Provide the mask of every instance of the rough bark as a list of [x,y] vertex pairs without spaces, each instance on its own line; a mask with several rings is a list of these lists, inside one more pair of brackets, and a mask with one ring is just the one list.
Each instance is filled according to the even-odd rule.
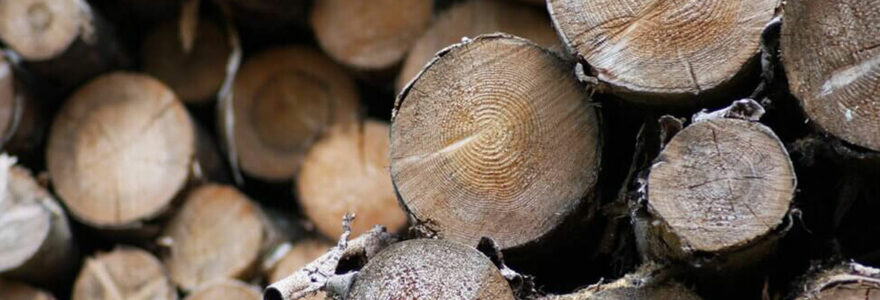
[[849,143],[880,152],[880,94],[877,89],[880,84],[880,29],[877,25],[880,21],[879,1],[823,1],[803,0],[788,2],[785,7],[785,15],[780,42],[782,57],[791,93],[798,98],[808,117],[821,129]]
[[29,69],[55,83],[63,90],[71,88],[101,73],[116,67],[121,61],[121,49],[109,25],[92,9],[86,1],[78,0],[22,0],[20,1],[3,1],[0,5],[0,38],[25,60]]
[[204,284],[184,298],[184,300],[257,300],[261,299],[260,289],[256,287],[237,280],[217,280]]
[[49,286],[58,285],[71,278],[78,255],[67,218],[62,208],[51,195],[32,178],[28,170],[14,165],[14,158],[3,155],[0,158],[0,184],[4,185],[0,189],[0,262],[0,274],[8,278],[14,278]]
[[597,114],[584,90],[569,72],[570,66],[553,53],[525,40],[505,35],[485,35],[442,50],[400,94],[392,118],[391,141],[391,175],[399,195],[409,212],[425,229],[443,238],[475,246],[481,237],[493,238],[502,250],[537,241],[560,224],[581,206],[591,203],[599,166],[601,141]]
[[32,287],[19,282],[9,281],[0,279],[0,299],[9,300],[55,300],[56,298],[49,293]]
[[[782,227],[793,198],[796,184],[795,173],[789,156],[779,139],[769,128],[756,121],[764,109],[752,101],[739,101],[729,108],[716,112],[694,116],[695,122],[676,134],[664,148],[651,167],[647,180],[647,198],[644,211],[637,214],[636,229],[640,250],[645,258],[656,261],[686,263],[699,268],[718,267],[721,261],[730,271],[760,262],[770,254],[777,239],[785,231]],[[756,115],[742,110],[757,109]]]
[[[230,107],[222,107],[218,116],[223,137],[227,137],[226,144],[233,144],[242,170],[247,174],[266,181],[283,181],[293,179],[309,147],[331,124],[352,122],[358,117],[358,94],[353,79],[342,69],[320,53],[307,47],[297,46],[270,50],[252,57],[243,64],[235,80],[234,97]],[[232,126],[223,126],[231,122]]]
[[880,270],[873,268],[864,266],[853,262],[841,264],[835,267],[814,274],[802,284],[798,295],[793,299],[800,300],[876,300],[880,299]]
[[160,24],[146,38],[142,47],[143,65],[144,71],[151,74],[171,87],[184,103],[191,104],[201,104],[212,101],[215,97],[225,77],[225,69],[229,54],[231,50],[224,32],[216,23],[203,19],[198,21],[196,32],[191,49],[186,50],[180,34],[180,22],[176,20]]
[[377,71],[391,68],[402,60],[407,51],[426,28],[431,18],[433,1],[361,0],[317,0],[310,13],[310,21],[318,43],[333,59],[355,69],[369,71]]
[[510,287],[495,265],[483,254],[468,246],[449,241],[430,239],[420,239],[400,242],[389,246],[368,262],[356,276],[346,299],[515,299]]
[[[317,239],[310,238],[305,240],[300,241],[293,245],[290,249],[271,271],[267,276],[268,282],[272,283],[277,282],[285,278],[299,270],[325,253],[330,249],[334,247],[332,243]],[[326,294],[321,290],[314,295],[302,298],[308,300],[318,300],[327,298]]]
[[130,73],[119,72],[101,76],[82,87],[67,101],[58,114],[51,129],[47,151],[47,164],[55,189],[74,217],[91,226],[103,229],[120,229],[135,228],[166,211],[174,198],[184,186],[190,176],[195,146],[195,134],[192,122],[184,107],[169,88],[151,77]]
[[308,152],[296,180],[300,205],[306,217],[314,223],[319,232],[329,237],[339,236],[342,232],[337,221],[348,212],[357,216],[352,228],[352,234],[359,235],[376,225],[382,225],[392,231],[400,230],[406,223],[406,215],[398,204],[388,168],[390,163],[389,138],[389,125],[385,121],[367,120],[360,124],[339,124],[329,129],[327,134],[315,143]]
[[71,297],[75,300],[120,299],[140,299],[173,300],[178,299],[176,290],[169,280],[165,270],[157,259],[147,252],[136,248],[124,247],[118,247],[109,253],[99,253],[95,256],[86,259],[74,285]]
[[689,102],[702,95],[734,85],[750,66],[759,52],[759,44],[764,27],[775,16],[780,0],[684,0],[674,1],[548,0],[548,5],[555,27],[571,52],[591,67],[590,73],[609,86],[614,93],[634,101],[658,105]]
[[201,285],[211,281],[225,278],[247,280],[257,271],[262,255],[279,241],[278,235],[268,223],[257,205],[233,187],[209,184],[195,189],[188,195],[179,211],[170,221],[159,239],[161,245],[168,247],[163,259],[173,282],[183,290],[192,291]]
[[436,17],[430,26],[420,38],[416,41],[404,60],[402,68],[396,82],[396,88],[399,92],[424,66],[434,56],[436,52],[450,45],[461,42],[462,38],[497,32],[503,32],[522,37],[530,40],[540,45],[554,50],[560,49],[561,43],[558,39],[546,15],[532,7],[507,0],[473,0],[456,4]]

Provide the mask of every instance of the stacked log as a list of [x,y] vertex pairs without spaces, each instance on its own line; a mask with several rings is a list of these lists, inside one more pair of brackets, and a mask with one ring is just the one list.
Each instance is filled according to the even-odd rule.
[[178,299],[176,291],[171,283],[165,270],[157,259],[149,253],[137,248],[127,247],[119,247],[110,252],[97,254],[96,256],[87,258],[74,284],[71,299],[78,300],[101,299],[150,299],[173,300]]

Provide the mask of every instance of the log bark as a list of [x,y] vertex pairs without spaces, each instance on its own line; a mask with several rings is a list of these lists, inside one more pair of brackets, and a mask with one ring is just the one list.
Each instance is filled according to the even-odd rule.
[[[327,252],[330,249],[334,247],[334,244],[320,239],[309,238],[305,240],[300,241],[293,245],[290,249],[266,277],[270,283],[278,282],[294,273]],[[319,291],[314,295],[301,298],[307,300],[319,300],[326,299],[327,295],[323,291]]]
[[182,42],[179,28],[180,22],[176,20],[158,25],[145,39],[142,47],[143,65],[143,70],[169,85],[185,104],[203,104],[214,100],[225,77],[226,64],[231,50],[224,31],[214,22],[203,19],[198,21],[196,35],[191,49],[185,50]]
[[124,247],[118,247],[112,251],[105,253],[99,253],[93,257],[87,258],[74,284],[71,299],[76,300],[122,299],[141,299],[174,300],[178,299],[176,290],[169,280],[165,270],[157,259],[149,253],[138,248]]
[[696,0],[674,1],[636,1],[624,2],[612,0],[548,0],[548,7],[555,27],[571,52],[591,68],[590,73],[609,86],[612,92],[633,101],[657,105],[686,104],[697,99],[702,95],[714,94],[736,84],[755,61],[764,27],[775,15],[781,0],[762,0],[710,1]]
[[510,287],[495,265],[483,254],[468,246],[448,241],[429,239],[420,239],[400,242],[387,247],[367,263],[357,275],[346,299],[515,299]]
[[261,299],[261,293],[259,288],[237,280],[217,280],[203,285],[188,295],[184,300],[257,300]]
[[76,0],[23,0],[21,1],[3,1],[0,6],[0,38],[20,55],[27,63],[28,69],[48,79],[65,91],[99,74],[116,67],[122,63],[121,48],[108,24],[89,5],[86,1]]
[[793,198],[796,185],[795,173],[787,152],[777,136],[767,127],[751,119],[739,119],[723,115],[732,111],[727,109],[712,114],[695,116],[695,122],[676,134],[664,148],[651,167],[647,180],[647,198],[644,211],[637,215],[636,230],[639,249],[646,259],[663,262],[683,263],[711,272],[722,266],[732,273],[760,262],[771,253],[776,241],[785,231],[783,224]]
[[530,40],[542,46],[555,50],[560,49],[561,43],[558,39],[546,15],[530,6],[502,0],[473,0],[457,4],[440,14],[420,38],[416,41],[404,60],[402,68],[396,82],[396,88],[399,92],[424,66],[434,56],[436,52],[450,45],[460,42],[462,38],[497,32],[503,32],[522,37]]
[[880,20],[880,12],[876,9],[880,2],[875,1],[790,1],[786,6],[780,44],[783,61],[791,93],[798,98],[808,117],[821,129],[849,143],[875,151],[880,152],[880,95],[876,92],[880,81],[880,29],[877,25]]
[[391,68],[401,61],[414,42],[426,28],[431,18],[433,1],[359,0],[323,0],[316,1],[310,12],[310,22],[318,43],[334,60],[354,69],[366,71],[379,71]]
[[190,176],[195,146],[195,135],[192,122],[184,107],[169,88],[151,77],[130,73],[119,72],[101,76],[82,87],[61,108],[51,130],[47,150],[47,164],[55,189],[74,217],[86,224],[101,229],[122,229],[135,228],[167,211],[173,199],[184,186]]
[[388,168],[390,163],[389,138],[389,126],[385,121],[367,120],[360,124],[339,124],[329,129],[327,134],[315,143],[308,152],[296,180],[299,202],[306,217],[314,223],[319,232],[329,237],[336,237],[343,233],[337,221],[349,212],[357,217],[352,225],[352,234],[359,235],[376,225],[382,225],[392,231],[400,230],[406,223],[406,216],[398,203]]
[[880,299],[880,270],[873,268],[864,266],[853,262],[841,264],[832,268],[814,274],[801,286],[800,293],[793,299],[800,300],[876,300]]
[[56,298],[49,293],[32,287],[22,283],[13,281],[9,281],[0,279],[0,299],[11,300],[55,300]]
[[77,248],[74,243],[69,223],[63,209],[49,193],[35,181],[28,170],[12,165],[15,159],[4,155],[0,159],[2,189],[0,203],[0,255],[0,273],[5,277],[18,279],[50,286],[56,286],[71,278],[77,258]]
[[[332,124],[353,122],[358,117],[358,94],[353,79],[342,69],[320,53],[310,48],[297,46],[285,48],[277,48],[252,57],[243,64],[236,78],[231,108],[234,112],[228,114],[225,106],[221,109],[218,116],[222,137],[232,137],[226,140],[227,144],[233,143],[241,169],[247,174],[261,180],[277,182],[293,179],[309,147]],[[229,122],[233,123],[231,135],[227,130]]]
[[598,119],[595,109],[589,105],[589,97],[570,73],[570,66],[553,53],[525,40],[505,35],[485,35],[443,50],[399,95],[392,118],[391,141],[391,175],[399,196],[411,215],[429,231],[443,238],[475,246],[481,237],[491,237],[504,249],[522,246],[541,239],[583,205],[591,204],[599,166],[601,144]]
[[179,211],[170,221],[158,241],[168,248],[162,260],[169,271],[172,281],[183,290],[192,291],[201,285],[217,279],[249,279],[256,272],[263,254],[278,242],[279,238],[267,222],[259,207],[234,187],[208,184],[195,189],[188,195]]

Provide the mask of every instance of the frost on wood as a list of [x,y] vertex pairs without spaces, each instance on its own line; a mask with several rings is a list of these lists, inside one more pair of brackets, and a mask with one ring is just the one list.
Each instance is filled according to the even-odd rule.
[[[351,223],[354,216],[346,215],[343,220],[344,231],[335,247],[331,249],[326,253],[289,276],[277,282],[271,284],[264,292],[264,298],[268,300],[288,300],[304,298],[322,290],[326,291],[331,295],[346,295],[348,283],[353,278],[353,274],[336,274],[337,268],[342,260],[353,259],[357,257],[368,259],[372,257],[395,240],[393,236],[386,232],[384,227],[377,226],[351,241],[347,240],[351,232]],[[329,290],[340,286],[343,290]]]

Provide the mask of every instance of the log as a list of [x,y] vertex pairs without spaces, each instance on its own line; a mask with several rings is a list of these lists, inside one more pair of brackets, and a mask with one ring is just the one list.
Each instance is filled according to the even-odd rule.
[[699,0],[677,1],[644,1],[624,2],[612,0],[548,0],[548,7],[555,27],[570,51],[581,61],[589,65],[591,74],[610,87],[611,91],[629,100],[656,105],[688,104],[704,95],[718,94],[737,84],[755,61],[760,49],[761,35],[765,26],[775,15],[781,0],[727,0],[709,1]]
[[548,295],[537,300],[664,300],[668,299],[689,300],[701,300],[702,298],[686,287],[674,281],[670,280],[666,274],[662,274],[663,270],[658,270],[656,265],[649,264],[641,267],[636,271],[612,282],[594,284],[570,294],[558,295]]
[[[322,134],[325,129],[335,123],[353,122],[357,117],[359,107],[357,90],[353,80],[345,71],[316,50],[300,46],[273,49],[250,58],[242,66],[235,80],[232,114],[221,108],[218,117],[222,137],[227,137],[226,144],[233,143],[242,170],[247,174],[258,179],[275,182],[291,180],[297,171],[308,148]],[[221,125],[232,121],[232,133],[226,132],[227,127]]]
[[269,282],[276,282],[281,280],[318,258],[335,245],[322,239],[308,238],[294,244],[278,263],[266,276]]
[[364,71],[379,71],[389,69],[401,61],[406,53],[427,27],[430,20],[434,1],[361,0],[323,0],[316,1],[310,12],[310,22],[319,45],[333,59],[351,68]]
[[[695,121],[674,136],[654,161],[647,178],[647,199],[643,216],[639,215],[635,224],[639,250],[647,260],[682,263],[714,273],[724,270],[725,278],[738,270],[744,270],[766,259],[785,230],[783,225],[794,196],[796,179],[792,163],[785,148],[772,130],[756,121],[759,116],[743,119],[717,114],[733,111],[726,109],[712,114],[695,116]],[[755,102],[738,102],[732,108],[748,103],[760,108]]]
[[864,266],[853,262],[848,262],[816,273],[811,276],[802,284],[798,295],[792,299],[799,300],[876,300],[880,299],[880,270],[873,268]]
[[22,0],[20,1],[3,1],[0,5],[0,39],[24,59],[29,70],[50,80],[63,90],[68,90],[101,73],[114,68],[122,63],[121,48],[108,24],[92,9],[86,1],[74,0]]
[[142,46],[143,66],[144,71],[154,76],[171,87],[184,103],[197,105],[206,103],[214,100],[226,74],[225,69],[229,54],[231,50],[224,32],[216,23],[203,19],[198,21],[197,32],[192,48],[188,51],[184,50],[181,40],[179,28],[180,22],[176,20],[158,25],[145,39]]
[[418,239],[405,241],[390,245],[369,261],[357,275],[346,298],[354,300],[361,299],[515,299],[510,287],[495,265],[485,255],[470,247],[453,242],[431,239]]
[[352,234],[359,235],[376,225],[382,225],[392,231],[400,230],[406,223],[406,216],[398,203],[388,168],[390,163],[389,138],[389,125],[385,121],[367,120],[362,125],[340,124],[328,129],[328,134],[315,143],[308,152],[296,180],[299,202],[306,217],[314,223],[319,232],[328,237],[337,237],[342,234],[342,229],[338,225],[338,220],[347,213],[354,213],[357,217],[352,225]]
[[306,20],[309,6],[314,1],[300,0],[222,0],[218,1],[229,8],[230,14],[237,26],[243,31],[245,36],[265,40],[269,40],[281,38],[302,38],[309,30]]
[[69,223],[63,209],[50,194],[31,177],[30,172],[22,167],[14,166],[14,159],[3,154],[0,158],[0,181],[2,185],[0,203],[0,246],[0,274],[5,277],[18,279],[49,286],[58,286],[72,277],[77,258],[77,248],[74,243]]
[[45,109],[37,99],[33,98],[15,74],[13,64],[7,60],[5,55],[0,55],[0,147],[4,151],[15,155],[26,162],[38,161],[42,159],[41,147],[46,134],[47,121],[43,115]]
[[49,293],[35,288],[19,282],[4,280],[0,279],[0,299],[11,300],[55,300],[56,298]]
[[149,253],[140,249],[131,247],[118,246],[113,251],[105,253],[99,253],[93,257],[87,258],[74,284],[71,299],[76,300],[124,299],[141,299],[174,300],[178,299],[176,291],[168,278],[165,270],[159,261]]
[[218,280],[204,284],[187,296],[184,300],[261,300],[261,293],[259,287],[253,286],[237,280],[230,280]]
[[598,173],[601,144],[597,114],[583,88],[570,73],[570,66],[555,54],[526,40],[506,35],[484,35],[443,50],[399,95],[392,118],[391,139],[391,175],[399,196],[413,218],[439,237],[475,246],[481,237],[492,237],[503,250],[537,241],[559,225],[582,205],[590,204]]
[[479,35],[497,32],[503,32],[522,37],[530,40],[542,46],[552,49],[560,49],[561,44],[551,26],[548,17],[532,7],[507,0],[472,0],[466,2],[458,3],[438,15],[426,31],[414,44],[405,59],[395,85],[397,91],[401,90],[424,66],[434,56],[436,52],[450,45],[460,42],[463,37],[475,37]]
[[195,189],[188,195],[179,211],[169,222],[159,240],[162,245],[168,247],[162,259],[169,272],[172,281],[184,291],[192,291],[201,285],[217,279],[249,279],[257,269],[263,254],[277,242],[277,237],[267,223],[259,207],[234,187],[228,186],[208,184]]
[[118,72],[101,76],[79,89],[62,107],[52,126],[47,149],[47,164],[55,189],[74,217],[86,224],[101,229],[120,229],[135,228],[167,211],[173,199],[184,186],[189,176],[195,150],[195,135],[191,119],[170,88],[150,77],[132,73]]
[[878,1],[806,1],[787,2],[780,43],[783,63],[788,80],[790,92],[798,99],[807,116],[822,130],[851,144],[880,152],[880,95],[876,92],[880,79],[880,29],[877,25],[880,19],[877,9]]

